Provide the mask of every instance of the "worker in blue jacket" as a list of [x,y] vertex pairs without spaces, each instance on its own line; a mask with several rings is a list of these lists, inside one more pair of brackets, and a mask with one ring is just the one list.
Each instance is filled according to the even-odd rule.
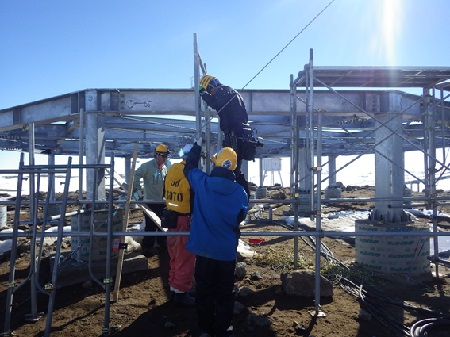
[[237,156],[235,151],[229,147],[223,148],[210,159],[214,165],[210,176],[198,169],[201,147],[195,143],[187,157],[184,173],[191,187],[195,191],[193,215],[191,221],[190,237],[187,244],[187,249],[196,255],[195,271],[196,291],[196,301],[198,317],[198,325],[201,332],[213,336],[234,336],[231,325],[235,298],[234,289],[234,277],[237,255],[237,249],[240,232],[239,225],[245,219],[248,209],[248,197],[242,186],[236,182],[233,170],[236,168]]

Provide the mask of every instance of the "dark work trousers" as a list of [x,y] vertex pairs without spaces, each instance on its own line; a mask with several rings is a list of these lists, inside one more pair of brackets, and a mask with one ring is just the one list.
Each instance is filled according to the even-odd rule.
[[229,133],[226,133],[224,141],[222,143],[223,147],[227,146],[233,148],[237,155],[237,166],[234,171],[237,183],[241,185],[244,189],[248,196],[248,199],[250,199],[250,193],[248,183],[243,173],[241,173],[241,169],[243,158],[244,145],[243,140]]
[[201,331],[217,337],[227,336],[227,330],[231,324],[232,320],[235,296],[234,287],[234,277],[236,261],[221,261],[200,256],[196,256],[195,270],[196,292],[196,300],[198,319],[198,326]]
[[248,181],[245,179],[245,175],[238,170],[236,170],[235,169],[234,174],[235,172],[236,182],[243,187],[245,192],[247,193],[248,199],[249,201],[250,197],[250,193]]
[[[151,249],[154,245],[156,241],[162,249],[166,249],[167,245],[167,236],[144,236],[142,243],[142,247],[145,249]],[[158,227],[144,211],[145,225],[145,232],[159,232],[161,231]],[[165,206],[164,204],[147,204],[148,208],[150,208],[160,219],[162,216],[163,210]]]

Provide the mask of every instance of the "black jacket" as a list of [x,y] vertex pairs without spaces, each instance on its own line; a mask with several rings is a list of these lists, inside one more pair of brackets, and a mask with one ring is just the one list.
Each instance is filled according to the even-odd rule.
[[220,129],[226,134],[232,131],[238,136],[242,135],[243,124],[248,124],[248,116],[242,96],[234,89],[228,86],[219,86],[214,95],[204,92],[201,96],[208,106],[217,111],[220,118]]

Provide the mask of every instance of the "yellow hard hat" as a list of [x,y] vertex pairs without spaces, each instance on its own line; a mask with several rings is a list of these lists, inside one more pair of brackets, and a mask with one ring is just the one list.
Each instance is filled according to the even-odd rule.
[[209,84],[211,80],[215,78],[214,76],[209,75],[205,75],[201,78],[200,83],[200,84],[205,90],[207,89]]
[[227,168],[229,170],[235,170],[237,166],[237,155],[235,151],[230,147],[224,147],[217,153],[211,158],[211,162],[214,163],[214,166]]
[[156,148],[155,152],[158,153],[164,153],[169,154],[170,152],[168,148],[165,144],[159,144]]

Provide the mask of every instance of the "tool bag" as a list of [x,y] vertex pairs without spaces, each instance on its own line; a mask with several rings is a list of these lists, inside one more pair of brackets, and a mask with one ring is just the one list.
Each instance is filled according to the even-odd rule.
[[242,124],[242,132],[241,136],[235,136],[234,132],[226,133],[222,145],[224,147],[232,147],[236,151],[238,156],[238,160],[254,161],[256,156],[256,147],[263,147],[262,139],[256,135],[256,130],[251,128],[249,124]]
[[178,213],[174,211],[164,208],[161,220],[161,227],[165,228],[172,229],[177,227]]

